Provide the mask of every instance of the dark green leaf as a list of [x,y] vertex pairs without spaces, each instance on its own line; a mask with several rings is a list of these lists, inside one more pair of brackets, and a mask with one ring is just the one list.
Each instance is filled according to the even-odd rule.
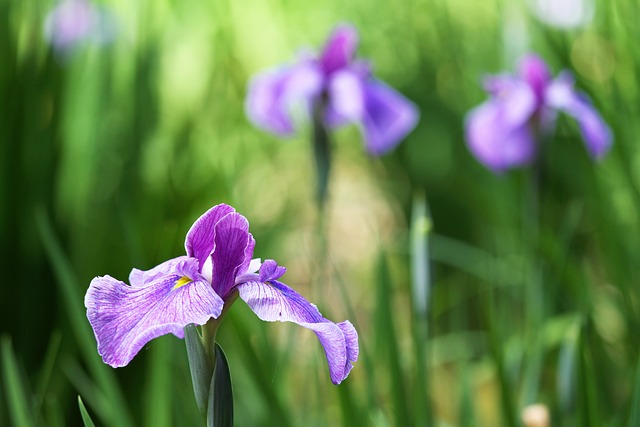
[[203,415],[206,416],[207,404],[209,397],[213,368],[210,360],[206,352],[199,334],[194,324],[190,324],[184,328],[185,336],[185,340],[194,393],[198,407]]
[[233,399],[231,379],[228,363],[225,355],[218,343],[215,346],[216,360],[209,399],[207,422],[208,427],[233,427]]

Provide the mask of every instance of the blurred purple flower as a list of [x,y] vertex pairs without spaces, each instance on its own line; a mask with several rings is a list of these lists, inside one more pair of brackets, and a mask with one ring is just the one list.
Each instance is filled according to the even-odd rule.
[[553,80],[547,66],[542,59],[531,54],[524,57],[520,62],[518,75],[500,75],[488,77],[485,82],[485,88],[490,96],[489,100],[470,111],[466,118],[466,140],[471,151],[480,162],[496,173],[532,163],[537,158],[538,142],[554,130],[558,112],[563,112],[574,118],[579,126],[589,154],[594,158],[598,159],[604,156],[612,144],[611,131],[585,95],[574,90],[574,77],[566,70]]
[[302,55],[296,63],[263,72],[254,77],[250,83],[246,106],[247,115],[255,125],[279,136],[289,136],[294,133],[293,112],[294,108],[302,108],[309,116],[313,115],[315,109],[320,109],[321,118],[328,127],[333,128],[349,123],[358,123],[363,135],[367,151],[373,155],[381,155],[392,149],[416,126],[419,114],[415,105],[395,90],[372,77],[369,63],[354,58],[358,42],[358,32],[351,26],[341,25],[335,29],[319,56]]
[[108,43],[113,39],[115,32],[115,23],[112,15],[108,11],[94,5],[87,0],[62,0],[59,4],[49,12],[45,20],[44,28],[45,36],[57,52],[62,53],[70,51],[83,42],[91,41],[98,43]]
[[265,321],[289,321],[314,331],[324,348],[332,382],[338,384],[346,378],[358,356],[358,334],[349,320],[336,324],[324,318],[316,307],[278,279],[287,271],[271,259],[261,264],[259,259],[252,259],[255,242],[248,230],[248,221],[228,205],[221,204],[213,207],[199,218],[187,233],[185,245],[187,255],[169,260],[148,271],[133,269],[129,277],[130,286],[109,276],[93,278],[85,297],[88,318],[98,342],[98,351],[105,363],[115,367],[126,366],[146,343],[159,336],[171,333],[182,339],[184,335],[183,328],[190,324],[203,325],[211,320],[218,321],[238,296],[245,301],[258,317]]

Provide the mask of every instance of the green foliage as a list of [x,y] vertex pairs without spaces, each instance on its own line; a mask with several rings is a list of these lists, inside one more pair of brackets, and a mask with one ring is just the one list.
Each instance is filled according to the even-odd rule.
[[[523,3],[506,0],[380,2],[339,0],[286,2],[140,0],[99,2],[116,16],[117,37],[109,44],[84,44],[68,55],[56,54],[43,38],[43,21],[52,2],[0,1],[0,262],[6,278],[0,290],[1,360],[0,425],[43,426],[89,425],[120,426],[200,425],[202,418],[194,397],[185,344],[171,335],[150,342],[127,368],[112,369],[101,361],[82,301],[91,277],[108,274],[125,281],[132,267],[147,269],[184,252],[183,238],[194,219],[214,203],[229,202],[250,220],[258,258],[273,258],[289,268],[283,280],[317,305],[326,318],[352,321],[359,332],[360,358],[348,379],[338,387],[331,385],[322,349],[312,333],[289,324],[263,323],[239,301],[225,317],[216,338],[225,350],[233,380],[235,426],[415,425],[448,426],[518,425],[523,407],[542,402],[549,408],[554,426],[635,426],[640,422],[640,351],[633,331],[640,330],[640,143],[640,52],[635,47],[640,36],[638,1],[596,1],[593,21],[586,27],[565,31],[545,25]],[[336,23],[352,21],[360,32],[360,55],[372,61],[375,74],[411,98],[421,108],[421,124],[394,152],[378,160],[364,154],[358,130],[350,126],[329,136],[320,157],[314,158],[311,127],[285,142],[253,128],[244,115],[246,84],[253,73],[292,59],[301,46],[318,46]],[[528,48],[542,54],[556,72],[568,68],[611,126],[616,139],[609,155],[596,164],[587,156],[575,124],[563,116],[543,158],[538,182],[525,170],[494,176],[471,157],[464,143],[464,114],[483,100],[481,76],[513,68],[515,59]],[[315,168],[321,173],[323,212],[317,210]]]

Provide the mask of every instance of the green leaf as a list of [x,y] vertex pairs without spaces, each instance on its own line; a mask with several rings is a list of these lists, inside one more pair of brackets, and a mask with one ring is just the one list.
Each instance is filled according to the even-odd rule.
[[640,359],[639,359],[637,368],[635,376],[635,381],[633,395],[631,402],[631,409],[628,426],[631,427],[640,426]]
[[228,363],[225,355],[218,343],[215,343],[215,350],[216,360],[209,399],[207,423],[207,427],[233,427],[233,397],[231,379]]
[[324,105],[320,103],[314,107],[313,122],[313,139],[314,157],[316,165],[317,185],[316,191],[318,207],[322,211],[327,197],[329,179],[331,164],[331,141],[324,122]]
[[19,427],[28,427],[33,425],[28,406],[25,387],[19,375],[18,364],[11,344],[11,340],[9,336],[3,335],[0,341],[0,351],[2,358],[2,371],[4,378],[4,385],[6,393],[9,412],[14,426]]
[[195,325],[191,324],[184,327],[184,334],[191,375],[195,398],[199,409],[203,416],[206,416],[207,406],[211,384],[213,369],[211,362],[206,352],[200,336]]
[[87,411],[82,400],[80,396],[78,394],[78,403],[82,418],[85,427],[95,427],[95,425]]

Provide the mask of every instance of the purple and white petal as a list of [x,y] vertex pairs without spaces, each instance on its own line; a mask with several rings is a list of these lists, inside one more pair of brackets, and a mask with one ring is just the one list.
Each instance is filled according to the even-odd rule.
[[359,350],[357,332],[351,323],[347,321],[337,324],[326,319],[321,315],[316,306],[305,300],[301,295],[282,283],[274,280],[266,283],[255,281],[240,284],[237,288],[240,296],[261,320],[272,321],[292,322],[314,331],[324,349],[329,368],[331,380],[335,384],[340,384],[348,375],[352,367],[352,363],[357,361]]
[[280,136],[291,136],[295,131],[293,115],[295,109],[301,109],[306,115],[310,113],[313,100],[321,93],[323,82],[323,76],[316,63],[309,60],[304,60],[294,65],[264,72],[257,75],[250,81],[245,106],[246,113],[249,118],[256,126]]
[[418,109],[413,103],[392,88],[377,80],[369,80],[363,86],[365,106],[362,121],[362,129],[366,148],[369,153],[376,156],[384,154],[394,148],[417,124],[419,117]]
[[335,72],[328,82],[327,88],[328,102],[325,114],[325,120],[329,127],[335,128],[343,125],[349,122],[360,122],[364,114],[365,101],[364,94],[364,79],[359,73],[349,70]]
[[182,256],[166,261],[155,267],[146,271],[134,268],[130,271],[129,280],[132,287],[143,287],[158,279],[159,277],[173,274],[177,274],[181,276],[186,276],[195,278],[198,272],[199,263],[197,259],[186,256]]
[[575,91],[573,87],[573,77],[568,73],[562,73],[548,88],[546,93],[548,105],[553,108],[557,109],[564,112],[572,117],[577,121],[589,153],[593,158],[601,158],[607,153],[611,146],[613,139],[611,131],[597,111],[585,96]]
[[527,123],[514,127],[510,121],[504,120],[505,112],[505,105],[495,100],[490,100],[470,111],[466,119],[466,138],[468,146],[473,155],[483,164],[494,172],[499,173],[511,168],[528,164],[534,160],[536,155],[535,141]]
[[166,275],[143,287],[132,287],[109,276],[97,277],[93,279],[85,296],[85,306],[87,310],[87,316],[92,327],[98,343],[98,351],[105,362],[113,367],[119,367],[127,365],[146,343],[156,337],[171,333],[182,339],[184,327],[189,324],[203,325],[211,318],[217,318],[221,313],[224,303],[207,282],[203,280],[188,282],[182,281],[180,275]]
[[347,67],[354,57],[358,44],[358,34],[355,28],[349,25],[344,24],[337,27],[329,38],[324,48],[319,60],[323,71],[327,75]]
[[200,265],[200,269],[204,265],[214,248],[214,228],[217,222],[226,215],[235,211],[234,207],[224,204],[220,204],[211,208],[197,219],[191,227],[186,236],[185,243],[185,249],[188,256],[198,258]]
[[212,262],[212,274],[211,284],[214,289],[224,300],[235,285],[236,277],[246,271],[250,264],[255,243],[249,231],[249,224],[245,217],[237,213],[232,213],[227,215],[216,224],[214,237],[215,245],[211,258]]

